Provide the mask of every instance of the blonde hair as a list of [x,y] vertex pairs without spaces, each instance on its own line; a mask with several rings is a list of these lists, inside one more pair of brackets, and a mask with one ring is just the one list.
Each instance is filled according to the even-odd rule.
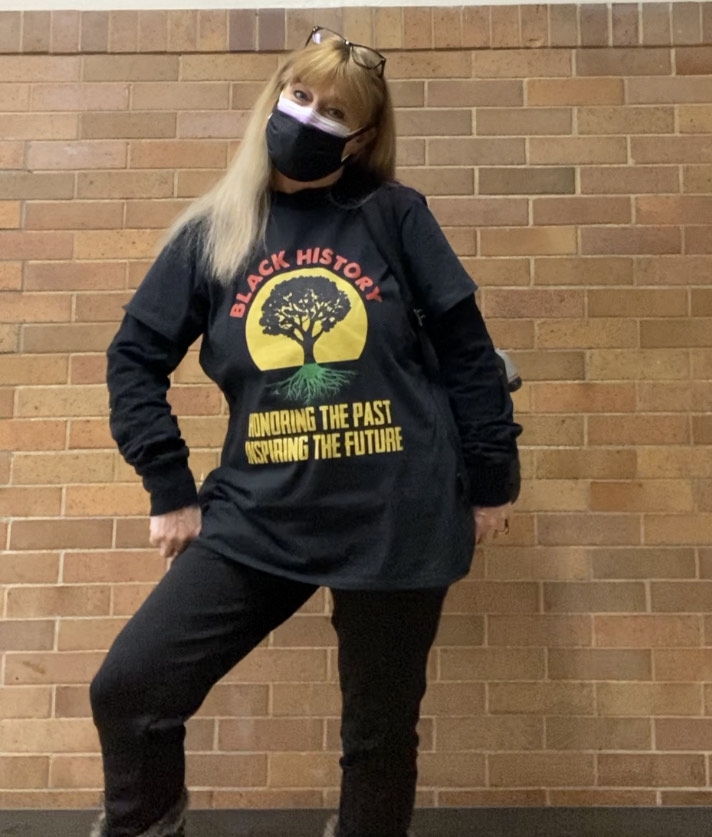
[[165,241],[170,242],[191,222],[201,222],[206,261],[212,278],[227,285],[251,257],[255,248],[264,238],[270,205],[269,190],[271,167],[266,144],[266,124],[283,88],[291,81],[297,80],[316,88],[335,87],[338,96],[352,105],[364,124],[376,127],[376,137],[358,154],[358,163],[382,182],[395,177],[395,123],[391,98],[386,81],[374,71],[362,67],[350,58],[349,47],[335,39],[316,46],[312,45],[291,54],[266,85],[256,104],[239,148],[227,172],[209,192],[195,201],[179,216],[166,233]]

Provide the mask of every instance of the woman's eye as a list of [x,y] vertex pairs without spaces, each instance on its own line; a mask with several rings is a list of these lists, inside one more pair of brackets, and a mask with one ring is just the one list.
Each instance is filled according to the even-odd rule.
[[332,118],[338,120],[344,120],[345,116],[344,112],[340,110],[335,108],[328,109],[328,115]]
[[308,101],[308,97],[304,90],[296,89],[291,92],[294,98],[300,101]]

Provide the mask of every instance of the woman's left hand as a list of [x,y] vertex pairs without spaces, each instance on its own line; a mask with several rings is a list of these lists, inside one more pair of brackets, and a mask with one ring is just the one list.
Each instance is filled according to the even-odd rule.
[[476,531],[476,544],[479,544],[494,540],[499,534],[507,534],[509,530],[509,521],[512,511],[512,504],[508,503],[504,505],[496,507],[486,507],[478,506],[473,509]]

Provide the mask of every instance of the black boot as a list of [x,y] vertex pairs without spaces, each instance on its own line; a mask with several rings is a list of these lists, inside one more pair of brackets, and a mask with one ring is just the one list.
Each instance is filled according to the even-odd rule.
[[[185,837],[185,813],[188,803],[188,794],[185,789],[178,803],[174,806],[158,821],[136,837]],[[89,837],[110,837],[106,831],[106,821],[105,812],[102,811],[92,827]]]

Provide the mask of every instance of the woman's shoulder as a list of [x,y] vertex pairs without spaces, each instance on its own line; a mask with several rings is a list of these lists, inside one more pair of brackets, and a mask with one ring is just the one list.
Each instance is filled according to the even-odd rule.
[[382,183],[381,188],[384,194],[391,200],[396,201],[404,210],[414,205],[427,205],[427,199],[423,194],[414,188],[403,183],[397,180],[390,180]]

